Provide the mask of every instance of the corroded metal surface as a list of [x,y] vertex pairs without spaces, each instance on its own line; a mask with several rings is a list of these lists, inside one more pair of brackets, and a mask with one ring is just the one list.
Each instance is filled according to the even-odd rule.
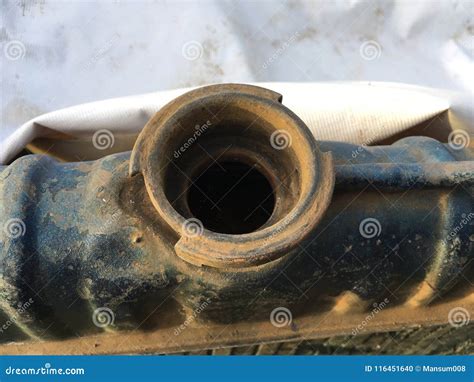
[[[352,348],[353,353],[362,352],[389,354],[423,354],[446,353],[470,354],[474,346],[473,337],[474,325],[455,325],[445,324],[446,317],[461,304],[472,312],[474,308],[474,301],[470,298],[433,306],[414,309],[402,306],[385,308],[373,316],[370,311],[361,312],[354,305],[351,311],[340,312],[337,308],[321,314],[312,314],[293,318],[289,325],[274,326],[269,320],[257,322],[243,322],[225,325],[219,324],[205,325],[196,321],[192,322],[177,336],[174,328],[162,328],[151,332],[135,330],[112,334],[102,334],[76,338],[63,341],[32,341],[22,344],[9,344],[0,348],[0,354],[106,354],[161,353],[165,354],[187,352],[207,354],[208,349],[215,349],[213,353],[222,354],[237,353],[230,347],[238,347],[240,354],[260,348],[260,354],[272,354],[279,350],[288,354],[297,349],[301,344],[300,354],[315,353],[319,348],[313,344],[333,342],[332,353],[347,353]],[[364,343],[371,338],[372,342]]]
[[[334,178],[330,154],[320,152],[310,132],[299,118],[280,104],[281,96],[273,92],[252,86],[238,85],[218,85],[199,89],[188,93],[172,102],[155,115],[145,127],[134,148],[130,164],[130,176],[142,174],[151,201],[160,216],[180,237],[175,246],[176,253],[187,261],[199,265],[207,265],[221,268],[254,266],[270,262],[287,254],[299,244],[317,224],[328,206],[332,193]],[[187,190],[182,184],[191,179],[196,168],[212,164],[214,158],[243,162],[250,164],[266,175],[274,188],[277,201],[273,215],[261,229],[245,235],[229,235],[203,230],[200,235],[182,235],[183,227],[192,216],[186,201],[178,197]],[[199,139],[198,145],[192,146],[176,159],[172,154],[195,133],[195,126],[208,122],[211,129]],[[276,132],[279,125],[284,127],[285,137],[291,137],[292,145],[286,150],[277,150],[270,145],[272,134]]]
[[[474,155],[471,146],[459,148],[424,137],[405,138],[390,146],[362,147],[334,142],[315,142],[304,123],[281,104],[281,96],[267,90],[244,85],[218,85],[193,91],[173,101],[154,116],[142,132],[132,153],[115,154],[93,162],[61,163],[44,156],[24,156],[7,167],[0,167],[0,216],[2,220],[0,307],[2,353],[95,353],[174,352],[281,341],[306,340],[344,334],[362,335],[423,326],[460,327],[467,332],[473,309],[474,206]],[[270,192],[256,200],[257,191],[269,183]],[[236,188],[243,194],[223,205]],[[254,202],[256,207],[247,214],[238,214]]]

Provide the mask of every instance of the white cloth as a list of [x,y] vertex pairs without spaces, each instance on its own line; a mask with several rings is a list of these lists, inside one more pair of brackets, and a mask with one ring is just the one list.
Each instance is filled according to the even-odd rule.
[[[299,114],[313,130],[317,138],[364,142],[404,129],[449,107],[455,114],[472,121],[474,72],[473,61],[472,17],[474,4],[470,0],[377,2],[371,1],[264,1],[236,2],[219,0],[162,2],[158,1],[99,1],[7,0],[2,3],[2,24],[0,29],[2,85],[0,140],[0,164],[8,161],[26,144],[38,136],[65,133],[71,138],[87,139],[96,129],[107,128],[116,136],[114,150],[127,149],[134,134],[161,105],[181,92],[148,92],[160,90],[183,88],[219,82],[259,82],[278,81],[272,87],[284,94],[284,103]],[[452,90],[452,93],[409,88],[392,84],[355,85],[349,90],[345,83],[321,83],[321,81],[390,81]],[[99,99],[111,100],[64,109],[69,106]],[[317,83],[304,85],[282,84],[283,81]],[[150,94],[116,99],[122,95],[149,93]],[[110,150],[96,151],[96,155],[107,155]],[[79,158],[87,158],[95,153],[91,152]]]
[[[472,109],[468,97],[458,93],[397,84],[375,83],[263,83],[258,85],[269,88],[283,94],[283,103],[303,119],[318,140],[331,140],[363,144],[372,144],[399,133],[425,121],[449,109],[457,121],[462,121],[456,128],[466,128],[474,132]],[[136,136],[151,116],[165,104],[189,89],[181,89],[120,98],[90,103],[64,109],[38,116],[24,124],[3,140],[0,149],[0,161],[5,163],[27,143],[38,137],[60,137],[60,141],[79,140],[87,143],[87,150],[82,150],[81,159],[93,159],[114,152],[131,149]],[[107,150],[98,149],[93,145],[92,138],[95,132],[104,129],[110,131],[113,142],[107,143]],[[51,154],[58,150],[52,148]]]

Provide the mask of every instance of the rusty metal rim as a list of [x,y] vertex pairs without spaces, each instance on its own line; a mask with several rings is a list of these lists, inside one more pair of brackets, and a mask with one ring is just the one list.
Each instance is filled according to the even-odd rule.
[[[269,262],[289,253],[314,227],[320,219],[330,202],[334,185],[334,172],[330,155],[320,152],[310,131],[298,117],[280,103],[281,96],[268,90],[246,85],[215,85],[190,92],[178,98],[155,115],[145,127],[138,139],[133,151],[130,166],[130,175],[142,172],[149,197],[162,219],[181,237],[175,246],[176,254],[192,264],[228,268],[255,266]],[[204,229],[200,236],[187,237],[181,234],[183,227],[186,223],[186,218],[178,213],[169,202],[165,194],[162,179],[156,173],[155,168],[164,168],[167,164],[167,158],[162,154],[167,150],[165,146],[176,133],[175,121],[197,110],[206,108],[211,102],[224,105],[235,104],[244,112],[258,115],[266,120],[276,130],[283,125],[299,148],[295,151],[301,178],[300,197],[293,209],[284,217],[273,225],[248,234],[236,235],[217,233]]]

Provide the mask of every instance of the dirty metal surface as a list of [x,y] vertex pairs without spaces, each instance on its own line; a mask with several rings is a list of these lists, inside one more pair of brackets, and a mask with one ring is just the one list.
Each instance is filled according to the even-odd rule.
[[[171,354],[189,352],[206,354],[211,351],[217,354],[239,354],[233,347],[240,348],[240,354],[245,352],[250,353],[259,346],[268,349],[280,350],[281,354],[289,354],[300,346],[310,353],[312,344],[333,342],[332,351],[344,353],[351,350],[356,353],[366,351],[385,354],[430,354],[445,353],[470,354],[474,346],[474,326],[464,324],[455,326],[445,323],[445,319],[453,309],[457,309],[460,303],[472,312],[474,302],[471,298],[459,300],[433,307],[423,307],[416,309],[408,309],[403,306],[381,310],[374,315],[370,312],[342,312],[335,309],[323,314],[315,314],[293,318],[289,325],[275,326],[268,320],[257,322],[242,322],[234,324],[221,324],[203,325],[198,322],[192,322],[177,335],[176,328],[168,328],[158,329],[151,332],[135,330],[116,333],[106,333],[60,341],[46,341],[40,340],[17,344],[8,344],[0,348],[0,354],[134,354],[139,353],[162,354]],[[366,343],[370,337],[372,342]],[[318,347],[313,347],[315,353]],[[374,343],[378,337],[379,342]]]
[[[334,142],[316,142],[300,119],[281,104],[281,96],[265,89],[233,84],[201,88],[178,98],[158,112],[143,129],[132,152],[112,155],[93,162],[60,163],[46,156],[23,156],[7,167],[0,167],[0,215],[2,231],[0,246],[0,338],[2,354],[33,353],[169,353],[277,342],[306,341],[341,335],[358,336],[418,328],[455,328],[472,338],[470,318],[474,312],[474,202],[474,154],[471,146],[457,147],[425,137],[407,137],[389,146],[364,147]],[[256,190],[269,183],[270,193],[255,200]],[[253,202],[256,209],[240,216]]]

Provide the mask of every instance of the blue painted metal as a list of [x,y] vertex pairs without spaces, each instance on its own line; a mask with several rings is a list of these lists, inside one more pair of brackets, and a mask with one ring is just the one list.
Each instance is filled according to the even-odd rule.
[[[10,219],[18,219],[24,223],[23,234],[13,238],[3,232],[0,246],[1,270],[2,321],[8,321],[8,311],[32,298],[35,302],[1,337],[2,341],[19,340],[40,335],[48,327],[48,335],[68,336],[78,333],[99,331],[91,321],[85,320],[96,307],[107,306],[114,310],[116,324],[122,328],[131,327],[152,313],[157,301],[163,300],[162,309],[180,310],[178,306],[196,306],[200,299],[209,298],[220,301],[204,313],[211,320],[232,321],[265,311],[264,303],[254,312],[242,310],[255,293],[263,293],[272,304],[289,302],[300,297],[300,291],[318,283],[307,292],[317,300],[318,295],[335,295],[346,290],[352,290],[365,299],[383,298],[385,285],[396,285],[408,280],[402,289],[408,290],[426,278],[436,261],[439,243],[445,240],[442,256],[444,262],[433,286],[440,293],[452,286],[473,256],[473,162],[456,160],[448,146],[423,138],[411,138],[406,146],[364,147],[361,155],[354,159],[351,155],[358,146],[327,142],[321,143],[321,149],[333,152],[336,171],[336,189],[331,205],[324,218],[296,256],[263,266],[257,273],[252,269],[239,273],[195,267],[176,257],[171,246],[174,240],[160,221],[152,222],[153,208],[142,191],[123,194],[123,187],[128,181],[128,164],[130,153],[113,155],[97,161],[81,163],[60,163],[45,156],[24,156],[0,172],[0,203],[2,227],[7,227]],[[367,216],[378,220],[381,226],[381,233],[370,240],[359,234],[359,223]],[[446,167],[453,176],[442,173],[442,179],[424,170],[436,164],[435,169]],[[171,291],[183,282],[189,285],[172,300],[165,302]],[[453,236],[448,236],[465,220],[468,225]],[[381,159],[389,157],[404,163],[381,163]],[[418,162],[419,155],[426,155],[431,162]],[[278,275],[283,268],[292,282]],[[264,289],[276,277],[270,289]],[[145,209],[150,217],[141,215]]]
[[[471,263],[474,256],[474,213],[473,209],[474,159],[473,149],[455,150],[433,139],[412,136],[389,146],[365,147],[334,142],[319,142],[319,150],[332,153],[335,172],[335,188],[331,203],[322,219],[309,236],[283,257],[260,265],[237,269],[196,266],[177,256],[173,248],[179,237],[160,217],[149,198],[142,174],[129,175],[130,152],[113,155],[92,162],[60,163],[46,156],[27,155],[0,169],[0,215],[2,231],[0,246],[0,322],[10,322],[7,329],[0,331],[0,342],[45,338],[61,338],[100,332],[102,328],[87,318],[99,307],[107,307],[114,311],[115,329],[133,328],[145,321],[147,329],[180,325],[185,318],[184,312],[210,300],[214,302],[199,315],[203,322],[229,323],[266,317],[270,308],[276,306],[290,306],[295,313],[326,309],[328,297],[350,291],[365,301],[382,300],[390,294],[386,289],[397,290],[398,304],[421,284],[428,283],[433,299],[474,280]],[[361,223],[371,218],[376,231],[362,232]],[[29,301],[28,308],[18,313],[17,307]],[[259,305],[250,304],[257,294]]]

